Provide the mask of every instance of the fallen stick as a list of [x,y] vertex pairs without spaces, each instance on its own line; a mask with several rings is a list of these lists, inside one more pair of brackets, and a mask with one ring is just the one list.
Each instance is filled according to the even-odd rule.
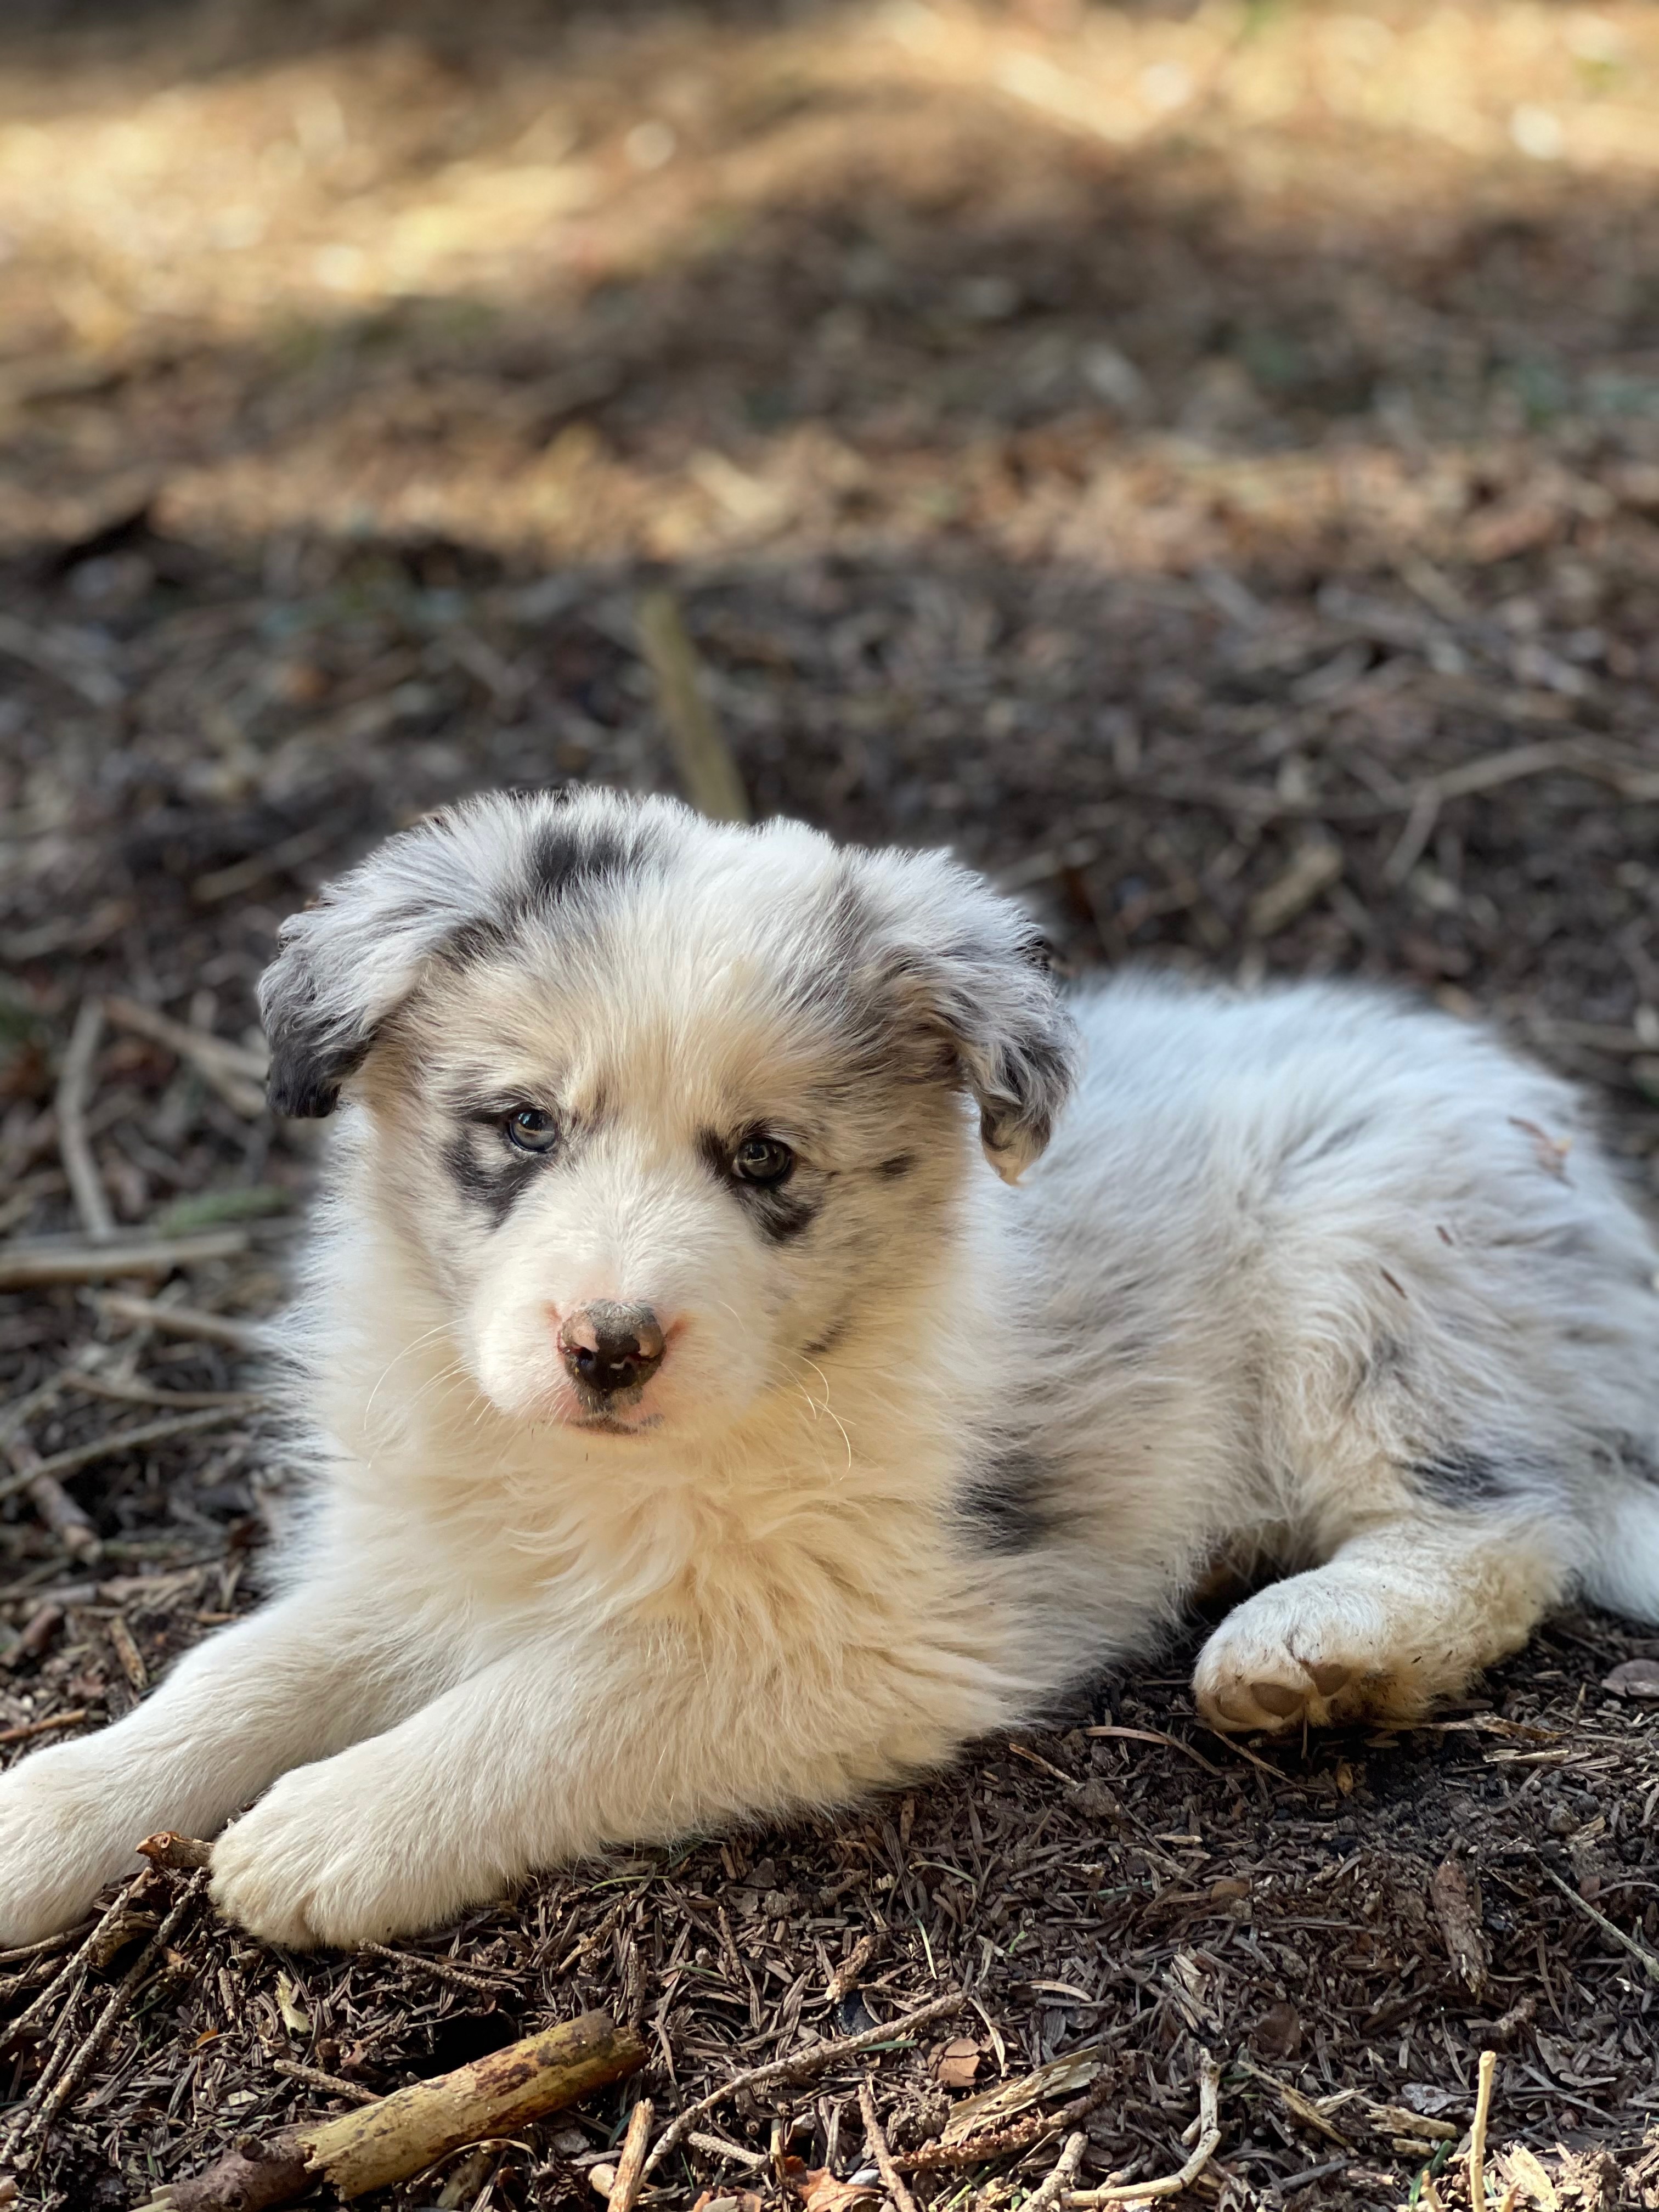
[[0,1245],[0,1289],[19,1289],[98,1281],[131,1276],[165,1276],[181,1267],[239,1255],[247,1249],[248,1238],[245,1231],[222,1229],[167,1239],[147,1237],[126,1243],[118,1238],[106,1244],[83,1243],[72,1240],[16,1240]]
[[265,1109],[264,1085],[268,1072],[268,1055],[182,1024],[125,996],[112,995],[104,1000],[102,1008],[112,1023],[144,1036],[192,1063],[232,1108],[249,1118],[258,1117]]
[[1268,2070],[1240,2052],[1231,2063],[1273,2091],[1294,2117],[1340,2147],[1352,2151],[1352,2143],[1313,2103]]
[[654,2109],[649,2100],[640,2100],[632,2111],[607,2197],[607,2212],[633,2212],[642,2184],[644,2165]]
[[199,2176],[163,2186],[149,2202],[153,2212],[265,2212],[326,2183],[348,2199],[398,2183],[470,2142],[504,2135],[640,2069],[649,2054],[637,2034],[597,2011],[505,2048],[449,2073],[409,2087],[348,2113],[301,2124],[262,2142],[248,2139]]
[[859,2104],[865,2130],[866,2145],[884,2185],[897,2212],[917,2212],[916,2203],[898,2170],[876,2110],[872,2081],[867,2073],[859,2084]]
[[764,2154],[726,2140],[708,2131],[693,2130],[684,2138],[690,2146],[706,2154],[757,2171],[766,2166],[769,2161]]
[[1091,1725],[1083,1731],[1088,1737],[1139,1741],[1167,1746],[1179,1751],[1212,1775],[1219,1777],[1224,1771],[1206,1759],[1191,1746],[1165,1732],[1113,1724]]
[[926,2144],[895,2161],[909,2172],[980,2165],[1030,2148],[1052,2134],[1073,2127],[1106,2101],[1116,2077],[1105,2069],[1084,2093],[1055,2111],[1034,2111],[1000,2128],[982,2130],[957,2138]]
[[687,797],[702,813],[715,820],[746,823],[752,819],[751,809],[737,768],[702,689],[699,660],[675,596],[665,588],[642,594],[635,613],[641,650],[655,683],[658,705]]
[[15,1435],[0,1449],[11,1464],[12,1473],[0,1480],[0,1500],[25,1491],[40,1516],[74,1559],[91,1566],[102,1558],[102,1547],[90,1518],[62,1486],[55,1463],[41,1457],[26,1437]]
[[266,1349],[265,1329],[258,1324],[209,1312],[186,1305],[168,1305],[126,1292],[89,1293],[99,1311],[154,1328],[162,1333],[195,1338],[241,1352],[256,1352]]
[[104,1013],[97,1000],[87,1000],[80,1008],[62,1066],[54,1103],[61,1161],[83,1231],[94,1243],[105,1243],[117,1235],[113,1214],[93,1155],[86,1124],[86,1111],[92,1089],[93,1066],[104,1025]]
[[1476,2106],[1472,2123],[1468,2162],[1468,2183],[1473,2212],[1485,2212],[1487,2203],[1485,2179],[1485,2160],[1487,2129],[1493,2090],[1497,2060],[1495,2052],[1490,2050],[1481,2052],[1479,2061]]
[[86,1708],[77,1708],[33,1720],[0,1730],[0,1746],[9,1746],[46,1733],[80,1725],[90,1717]]
[[273,2071],[353,2104],[362,2106],[379,2102],[380,2094],[300,2062],[277,2058],[271,2061]]
[[[56,1487],[59,1476],[74,1473],[101,1459],[225,1423],[248,1409],[248,1400],[240,1399],[237,1402],[174,1415],[107,1432],[84,1443],[40,1460],[21,1439],[15,1439],[5,1448],[19,1470],[0,1482],[0,1501],[19,1490],[48,1480]],[[27,1466],[25,1455],[33,1461]]]
[[1638,1960],[1650,1980],[1659,1984],[1659,1958],[1620,1929],[1546,1865],[1540,1869],[1569,1901]]
[[1199,2137],[1192,2154],[1177,2172],[1147,2181],[1106,2185],[1096,2189],[1067,2191],[1064,2202],[1074,2212],[1103,2206],[1135,2203],[1178,2194],[1188,2187],[1206,2168],[1221,2141],[1218,2112],[1219,2067],[1208,2051],[1200,2052]]
[[1080,2131],[1073,2133],[1067,2140],[1053,2169],[1038,2188],[1025,2201],[1024,2212],[1049,2212],[1066,2194],[1076,2178],[1088,2144],[1087,2136]]
[[952,1990],[907,2013],[860,2033],[811,2046],[808,2050],[739,2073],[680,2112],[665,2129],[645,2161],[643,2172],[647,2177],[667,2155],[689,2136],[693,2128],[716,2106],[738,2091],[799,2081],[873,2047],[905,2036],[917,2028],[961,2008],[965,2000],[961,1990]]
[[88,1395],[120,1403],[174,1412],[227,1408],[243,1410],[264,1406],[269,1402],[258,1390],[197,1392],[160,1389],[139,1382],[84,1373],[67,1376],[64,1387]]
[[361,1951],[405,1967],[428,1972],[439,1978],[469,1991],[498,1995],[516,1986],[510,1975],[502,1973],[489,1974],[458,1966],[453,1961],[416,1952],[401,1951],[377,1942],[365,1942],[357,1947]]

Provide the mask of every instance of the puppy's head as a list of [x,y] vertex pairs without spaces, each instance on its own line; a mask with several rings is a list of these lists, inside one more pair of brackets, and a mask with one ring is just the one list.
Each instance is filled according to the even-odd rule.
[[1073,1036],[1028,917],[948,857],[842,849],[800,824],[717,827],[675,803],[592,794],[474,799],[394,837],[286,925],[260,995],[272,1049],[271,1101],[289,1115],[325,1115],[344,1097],[360,1115],[354,1200],[392,1231],[447,1302],[462,1358],[502,1413],[616,1435],[717,1431],[770,1389],[793,1387],[840,1346],[884,1329],[936,1267],[973,1159],[971,1112],[990,1163],[1011,1182],[1042,1152],[1072,1078]]

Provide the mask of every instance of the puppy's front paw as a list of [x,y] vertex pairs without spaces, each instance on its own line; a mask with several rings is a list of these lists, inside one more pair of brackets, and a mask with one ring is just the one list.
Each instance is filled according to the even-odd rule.
[[93,1769],[80,1746],[34,1753],[0,1778],[0,1947],[30,1944],[82,1918],[99,1890],[115,1876],[140,1870],[134,1847],[144,1830],[135,1821],[121,1821],[121,1792]]
[[1418,1717],[1443,1687],[1426,1656],[1389,1638],[1384,1609],[1313,1571],[1271,1586],[1245,1601],[1224,1620],[1202,1649],[1194,1674],[1194,1695],[1205,1719],[1220,1731],[1285,1731],[1368,1718],[1398,1722]]
[[265,1942],[296,1950],[321,1946],[346,1948],[423,1929],[446,1919],[496,1886],[487,1875],[471,1885],[459,1877],[453,1842],[440,1808],[409,1807],[395,1778],[376,1772],[371,1748],[362,1747],[288,1774],[221,1836],[213,1851],[211,1894],[220,1911]]

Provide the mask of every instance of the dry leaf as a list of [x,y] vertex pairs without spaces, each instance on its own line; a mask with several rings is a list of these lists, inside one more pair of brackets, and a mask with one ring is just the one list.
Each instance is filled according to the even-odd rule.
[[857,2212],[857,2209],[878,2203],[882,2192],[878,2186],[838,2179],[830,2168],[807,2170],[789,2176],[789,2187],[800,2199],[806,2212]]
[[296,2035],[308,2035],[312,2027],[311,2020],[299,2002],[296,1985],[286,1973],[279,1972],[276,1978],[276,1994],[278,2008],[285,2025]]
[[1520,2192],[1540,2212],[1559,2212],[1559,2197],[1550,2178],[1534,2152],[1518,2142],[1498,2152],[1495,2161],[1505,2183]]
[[1437,1869],[1429,1886],[1430,1900],[1452,1963],[1473,1995],[1479,1998],[1486,1987],[1490,1964],[1490,1950],[1482,1930],[1479,1893],[1471,1887],[1460,1863],[1449,1859]]
[[1621,1697],[1645,1700],[1659,1700],[1659,1660],[1638,1658],[1617,1665],[1603,1680],[1601,1686]]
[[1283,2059],[1291,2057],[1300,2045],[1304,2029],[1296,2007],[1287,2002],[1278,2002],[1267,2007],[1255,2024],[1250,2038],[1252,2046],[1259,2057],[1269,2059]]
[[936,2080],[948,2090],[970,2087],[976,2076],[981,2054],[979,2045],[972,2039],[957,2039],[945,2045],[934,2061],[933,2069]]

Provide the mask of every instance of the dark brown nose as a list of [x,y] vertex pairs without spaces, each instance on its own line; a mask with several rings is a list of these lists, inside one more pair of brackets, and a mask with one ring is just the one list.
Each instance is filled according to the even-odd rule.
[[661,1364],[665,1351],[664,1334],[654,1313],[648,1306],[598,1301],[568,1316],[561,1325],[557,1340],[561,1354],[571,1376],[594,1394],[605,1395],[643,1386]]

